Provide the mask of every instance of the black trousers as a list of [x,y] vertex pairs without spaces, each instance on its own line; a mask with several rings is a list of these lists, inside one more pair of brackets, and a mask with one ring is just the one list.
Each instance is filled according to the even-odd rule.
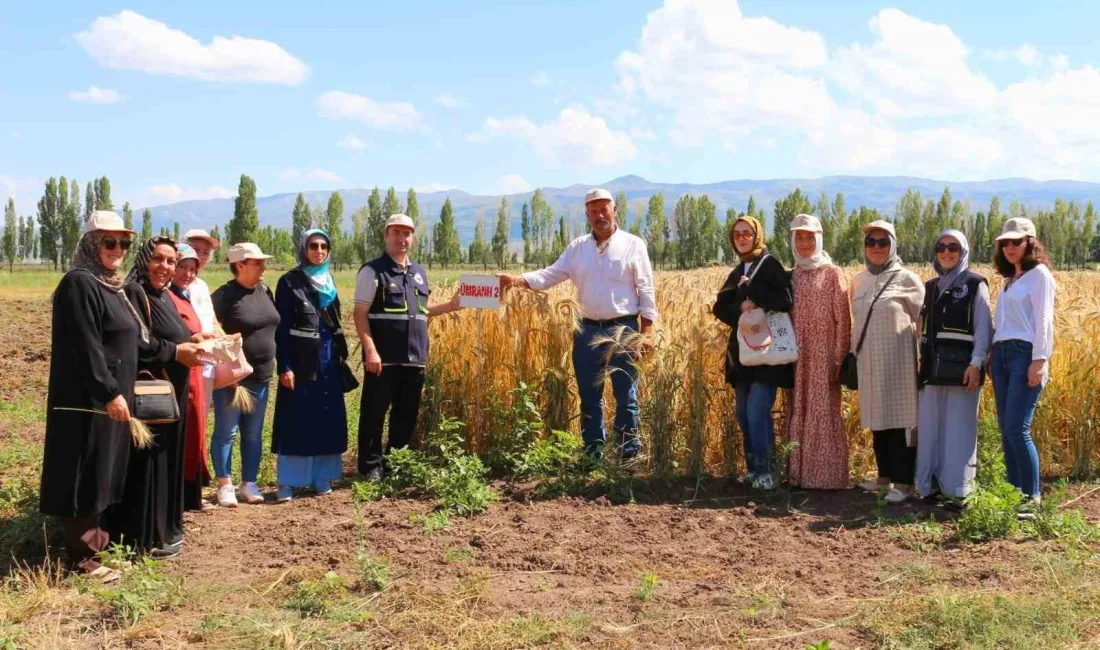
[[[396,449],[408,446],[412,438],[417,420],[425,378],[425,367],[391,365],[383,367],[380,375],[365,373],[362,389],[358,433],[358,471],[363,475],[382,465],[383,454],[391,449]],[[387,446],[383,450],[383,432],[386,412],[390,411]]]
[[906,485],[912,485],[915,473],[916,449],[907,445],[906,440],[905,429],[898,428],[879,431],[873,431],[873,449],[878,469],[878,477],[889,478],[891,482]]

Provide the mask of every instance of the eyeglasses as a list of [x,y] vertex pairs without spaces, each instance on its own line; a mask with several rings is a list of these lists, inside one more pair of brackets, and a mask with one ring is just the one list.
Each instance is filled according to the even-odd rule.
[[954,243],[937,243],[935,246],[935,252],[939,254],[944,252],[957,253],[961,252],[962,248],[960,244]]
[[1026,238],[1021,238],[1019,239],[1011,239],[1001,240],[1001,247],[1010,247],[1015,248],[1026,244]]
[[131,247],[132,241],[129,239],[124,239],[120,240],[110,237],[102,239],[103,246],[108,250],[114,250],[116,246],[121,248],[121,250],[126,251]]
[[755,233],[748,231],[733,231],[733,238],[738,240],[742,240],[751,239],[755,236]]
[[869,236],[865,238],[864,243],[865,248],[890,248],[891,244],[891,238],[887,237],[881,238],[877,238]]
[[316,251],[325,251],[329,250],[329,245],[324,242],[316,241],[309,243],[309,249]]

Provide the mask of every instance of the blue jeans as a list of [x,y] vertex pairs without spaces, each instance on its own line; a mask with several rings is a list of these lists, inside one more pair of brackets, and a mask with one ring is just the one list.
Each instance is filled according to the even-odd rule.
[[240,450],[241,458],[242,480],[244,483],[257,481],[262,451],[262,432],[269,390],[269,382],[246,379],[239,384],[252,393],[255,399],[256,407],[252,413],[244,413],[231,406],[233,395],[233,387],[213,391],[215,422],[210,454],[216,478],[228,478],[231,473],[231,459],[233,443],[239,429],[241,436]]
[[1040,480],[1039,461],[1036,448],[1030,434],[1032,421],[1042,388],[1041,384],[1033,388],[1028,386],[1027,375],[1032,359],[1033,344],[1020,340],[999,341],[994,344],[991,375],[996,403],[998,423],[1001,432],[1008,482],[1019,489],[1025,496],[1034,497],[1040,495]]
[[777,386],[756,382],[751,383],[738,383],[735,387],[735,396],[736,416],[744,437],[744,446],[747,469],[750,474],[759,475],[771,472],[774,453],[774,426],[771,413],[777,394]]
[[581,428],[586,453],[598,456],[606,440],[606,432],[603,420],[605,371],[610,377],[616,404],[614,428],[624,456],[634,456],[640,449],[641,445],[638,436],[640,410],[637,397],[637,370],[629,354],[622,352],[613,353],[608,363],[604,361],[606,346],[593,347],[592,341],[599,336],[612,336],[620,326],[636,332],[638,327],[637,317],[614,325],[604,326],[582,323],[580,332],[575,335],[572,356],[580,400],[582,417]]

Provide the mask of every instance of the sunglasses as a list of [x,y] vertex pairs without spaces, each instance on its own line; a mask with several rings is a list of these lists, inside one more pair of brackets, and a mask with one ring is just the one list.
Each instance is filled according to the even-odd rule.
[[887,237],[882,238],[866,237],[864,243],[865,248],[890,248],[891,244],[891,238]]
[[312,242],[308,245],[310,250],[319,251],[325,251],[329,250],[329,245],[324,242]]
[[957,253],[961,252],[962,248],[960,244],[954,243],[938,243],[935,247],[935,252],[938,253],[950,252],[951,253]]
[[121,248],[121,250],[126,251],[131,247],[132,243],[131,239],[124,239],[120,240],[108,237],[103,239],[102,242],[103,246],[108,250],[114,250],[116,246]]
[[1001,240],[1001,247],[1009,247],[1013,248],[1025,245],[1027,240],[1024,237],[1019,239],[1011,239]]
[[748,231],[734,231],[733,234],[734,239],[742,240],[751,239],[753,238],[755,233]]

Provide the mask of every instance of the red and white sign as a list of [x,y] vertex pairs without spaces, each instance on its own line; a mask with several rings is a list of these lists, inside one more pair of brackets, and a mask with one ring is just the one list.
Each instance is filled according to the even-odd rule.
[[481,275],[465,274],[460,277],[459,293],[461,307],[466,308],[495,309],[499,307],[501,295],[500,279],[492,275]]

